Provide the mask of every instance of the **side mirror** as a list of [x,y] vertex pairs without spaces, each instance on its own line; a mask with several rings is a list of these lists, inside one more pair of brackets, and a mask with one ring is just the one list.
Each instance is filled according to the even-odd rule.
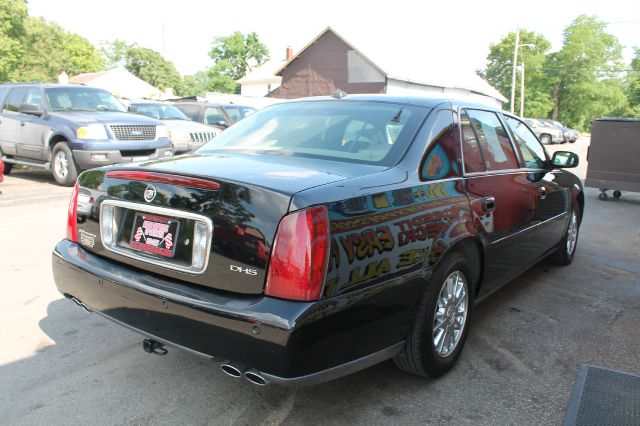
[[224,120],[221,120],[217,122],[216,121],[215,125],[218,126],[226,128],[230,126],[229,125],[228,122]]
[[37,104],[24,103],[26,104],[21,104],[19,110],[20,113],[33,115],[40,116],[44,113],[43,112],[41,105]]
[[579,159],[578,155],[572,152],[566,151],[557,151],[552,155],[551,163],[553,167],[564,168],[572,168],[577,167],[579,163]]

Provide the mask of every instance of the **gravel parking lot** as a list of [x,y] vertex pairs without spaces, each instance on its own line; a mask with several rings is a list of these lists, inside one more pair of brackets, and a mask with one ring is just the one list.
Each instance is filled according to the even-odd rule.
[[[45,171],[15,170],[0,186],[0,339],[0,407],[4,424],[325,424],[533,424],[560,424],[580,363],[590,363],[640,374],[640,194],[624,193],[620,200],[599,201],[597,189],[586,190],[586,210],[574,264],[565,268],[540,263],[476,309],[469,339],[457,367],[439,380],[424,380],[404,374],[387,362],[338,380],[310,388],[289,389],[272,386],[260,388],[225,375],[213,363],[176,350],[163,357],[147,354],[141,350],[141,337],[96,315],[88,314],[57,293],[51,273],[51,249],[65,235],[66,211],[70,189],[57,187]],[[574,150],[583,160],[576,174],[585,178],[587,137],[576,142],[549,148]]]

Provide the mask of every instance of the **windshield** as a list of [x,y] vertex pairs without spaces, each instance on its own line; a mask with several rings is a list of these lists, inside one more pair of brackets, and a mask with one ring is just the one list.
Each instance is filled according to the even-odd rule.
[[263,154],[313,157],[342,161],[375,164],[390,166],[396,163],[407,148],[428,110],[420,107],[388,103],[344,101],[326,101],[294,102],[275,105],[257,112],[234,125],[197,151],[199,153],[211,153],[222,150],[231,150]]
[[234,123],[252,114],[258,110],[251,107],[232,105],[223,106],[229,116]]
[[67,110],[84,111],[112,111],[127,112],[123,105],[119,103],[113,95],[105,90],[86,87],[84,86],[66,87],[44,88],[47,100],[52,111],[63,111]]
[[130,111],[136,113],[160,120],[190,120],[182,111],[171,105],[156,103],[158,104],[151,103],[147,104],[130,104]]

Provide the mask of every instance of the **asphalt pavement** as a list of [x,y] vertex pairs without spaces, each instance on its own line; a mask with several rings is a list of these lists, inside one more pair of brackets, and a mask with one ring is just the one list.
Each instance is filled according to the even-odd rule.
[[[301,424],[501,424],[540,425],[561,423],[580,363],[589,363],[640,374],[640,194],[624,193],[620,200],[599,201],[595,189],[587,189],[585,214],[574,264],[563,268],[542,262],[476,308],[469,337],[457,367],[439,380],[426,380],[407,375],[386,362],[347,377],[313,387],[290,389],[275,386],[261,387],[223,375],[217,364],[171,348],[166,356],[149,355],[141,350],[141,337],[94,314],[88,314],[56,292],[51,272],[51,249],[65,234],[67,204],[71,189],[58,187],[44,171],[15,170],[0,186],[0,356],[0,423],[9,425],[132,424],[296,425]],[[551,147],[576,151],[584,162],[576,171],[583,179],[587,138],[575,143]]]

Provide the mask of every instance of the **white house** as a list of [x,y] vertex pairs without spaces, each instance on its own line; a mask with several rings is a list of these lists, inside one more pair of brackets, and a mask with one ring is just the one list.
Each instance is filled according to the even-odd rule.
[[148,98],[149,99],[159,99],[165,97],[162,91],[137,77],[122,67],[118,67],[113,69],[101,72],[80,74],[73,77],[69,78],[69,83],[76,84],[81,84],[104,89],[110,92],[117,97],[132,99]]

